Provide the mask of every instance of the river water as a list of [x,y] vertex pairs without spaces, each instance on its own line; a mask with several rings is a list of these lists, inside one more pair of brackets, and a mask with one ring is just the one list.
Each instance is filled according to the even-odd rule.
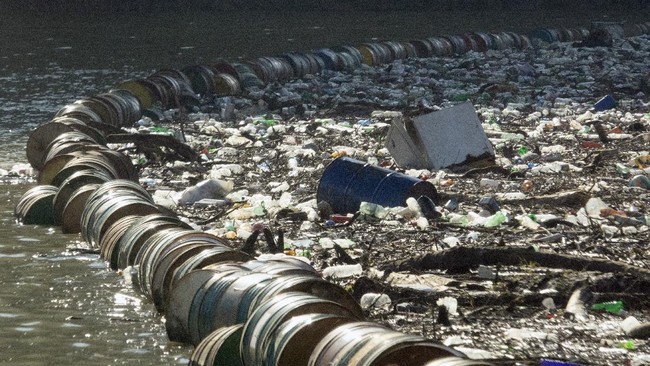
[[[592,13],[568,14],[564,12],[482,12],[470,10],[464,12],[316,13],[235,13],[213,14],[181,13],[139,16],[131,15],[89,19],[0,14],[0,168],[9,169],[13,164],[26,162],[25,147],[29,131],[36,126],[49,120],[60,107],[79,98],[106,91],[123,80],[146,76],[163,67],[181,67],[198,63],[208,63],[219,58],[233,60],[346,44],[352,45],[375,39],[405,40],[468,31],[526,31],[538,26],[588,26],[590,20],[647,21],[647,13],[615,14]],[[109,270],[97,256],[80,251],[79,235],[62,235],[57,228],[17,225],[13,217],[13,207],[30,185],[24,184],[3,184],[0,190],[0,339],[0,364],[36,365],[133,365],[186,364],[191,348],[168,343],[161,317],[155,313],[153,306],[126,286],[119,275]]]

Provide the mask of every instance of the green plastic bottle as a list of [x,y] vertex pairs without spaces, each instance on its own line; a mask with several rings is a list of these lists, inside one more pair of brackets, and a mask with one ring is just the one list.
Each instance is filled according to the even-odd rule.
[[593,304],[591,308],[592,310],[605,311],[606,311],[613,314],[620,314],[623,310],[623,305],[622,301],[618,300],[614,301]]
[[497,211],[496,213],[489,217],[487,219],[484,223],[484,227],[489,228],[494,228],[499,226],[506,221],[506,217],[501,211]]

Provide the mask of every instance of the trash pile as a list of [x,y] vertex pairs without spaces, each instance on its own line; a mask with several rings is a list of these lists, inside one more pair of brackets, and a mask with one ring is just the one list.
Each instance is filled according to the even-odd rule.
[[[126,81],[115,90],[64,107],[55,119],[33,131],[27,154],[41,184],[24,195],[15,212],[24,223],[58,224],[67,232],[82,232],[82,237],[164,313],[170,339],[195,344],[192,364],[206,364],[237,352],[245,364],[290,364],[282,350],[292,350],[315,366],[340,357],[362,357],[360,350],[377,350],[360,363],[382,358],[387,364],[408,354],[426,355],[418,364],[445,364],[438,358],[449,356],[513,365],[650,364],[650,314],[647,300],[650,278],[648,264],[650,164],[650,24],[634,25],[635,36],[626,36],[619,24],[608,24],[592,29],[543,29],[524,35],[475,33],[408,42],[384,42],[263,58],[246,63],[164,70],[146,79]],[[374,343],[391,339],[401,346],[387,350]],[[298,340],[313,341],[306,354]],[[466,359],[453,361],[464,365],[483,364]],[[363,342],[351,344],[349,334]],[[251,288],[236,295],[234,288]]]

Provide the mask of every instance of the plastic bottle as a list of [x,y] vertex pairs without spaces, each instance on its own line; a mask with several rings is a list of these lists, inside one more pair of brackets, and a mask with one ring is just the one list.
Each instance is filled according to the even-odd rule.
[[647,176],[643,175],[636,175],[629,180],[628,186],[631,187],[643,188],[647,190],[650,190],[650,180]]
[[528,153],[528,148],[525,146],[520,146],[518,150],[518,154],[521,156],[526,155],[524,154]]
[[619,347],[622,348],[629,350],[634,350],[635,348],[635,344],[633,340],[627,340],[620,343],[619,342]]
[[391,300],[389,296],[385,294],[371,293],[367,293],[362,296],[360,300],[360,304],[363,309],[369,309],[373,308],[378,309],[386,309],[390,308],[391,304]]
[[323,273],[323,277],[328,278],[328,277],[335,278],[345,278],[357,275],[361,275],[363,272],[362,268],[360,264],[353,265],[343,265],[333,266],[325,268],[322,272]]
[[623,164],[619,163],[616,163],[615,165],[617,173],[621,176],[623,177],[627,177],[630,175],[630,171],[628,167],[627,167]]
[[623,305],[622,301],[618,300],[614,301],[593,304],[591,308],[592,310],[605,311],[606,311],[613,314],[620,314],[623,310]]
[[499,226],[506,221],[506,217],[501,211],[497,211],[496,213],[491,216],[487,218],[483,225],[484,227],[489,228],[494,228]]

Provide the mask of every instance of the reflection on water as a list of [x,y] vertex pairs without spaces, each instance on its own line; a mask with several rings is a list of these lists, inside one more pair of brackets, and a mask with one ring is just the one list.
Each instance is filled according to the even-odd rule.
[[76,250],[79,246],[79,235],[63,235],[55,228],[16,225],[13,218],[13,205],[28,187],[24,185],[1,186],[0,218],[0,364],[11,363],[21,365],[79,365],[84,364],[111,365],[133,365],[186,364],[191,349],[169,344],[161,318],[150,303],[126,286],[118,274],[106,268],[105,263],[95,255]]

